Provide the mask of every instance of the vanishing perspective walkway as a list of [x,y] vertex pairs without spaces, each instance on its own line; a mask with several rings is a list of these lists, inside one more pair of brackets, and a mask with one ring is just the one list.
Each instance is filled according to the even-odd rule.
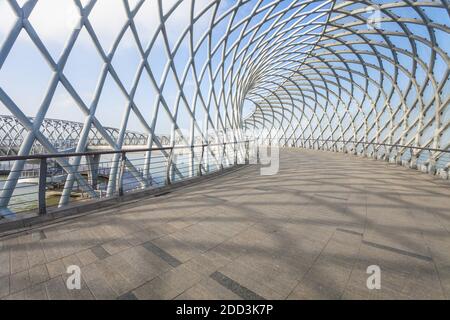
[[[375,299],[428,298],[445,299],[450,298],[450,187],[444,182],[422,173],[386,163],[343,154],[297,149],[284,149],[281,153],[281,171],[276,176],[261,176],[257,166],[244,167],[218,178],[201,182],[159,197],[134,203],[34,230],[28,234],[0,239],[0,298],[78,299],[323,299]],[[67,266],[80,265],[82,274],[82,290],[67,291],[65,282]],[[367,289],[367,268],[372,265],[381,267],[381,290]]]

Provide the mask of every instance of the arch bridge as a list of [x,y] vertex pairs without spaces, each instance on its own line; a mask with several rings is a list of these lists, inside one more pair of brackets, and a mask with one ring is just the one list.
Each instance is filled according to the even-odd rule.
[[[195,215],[197,226],[177,236],[198,249],[195,236],[218,240],[220,232],[232,233],[245,224],[260,241],[275,237],[266,247],[279,249],[269,259],[279,254],[285,258],[283,268],[290,271],[289,256],[307,260],[319,242],[322,254],[352,243],[352,250],[341,254],[358,255],[369,247],[402,256],[410,278],[417,278],[408,266],[411,257],[427,264],[431,281],[443,296],[449,297],[449,213],[448,180],[450,164],[450,9],[449,0],[235,0],[62,0],[0,0],[0,113],[7,115],[0,117],[0,162],[11,164],[0,183],[0,207],[5,220],[20,217],[19,200],[36,203],[42,213],[51,200],[54,207],[63,208],[79,199],[118,198],[129,191],[153,191],[155,180],[166,185],[252,162],[255,154],[264,157],[264,147],[280,148],[282,174],[271,178],[256,175],[255,166],[220,185],[207,184],[179,201],[182,208],[195,196],[231,212],[231,219],[217,212],[217,220],[210,224],[217,232],[215,239]],[[39,160],[39,190],[24,191],[23,179],[31,160]],[[253,287],[258,297],[271,292],[287,298],[282,281],[260,276],[255,283],[276,281],[266,292],[252,282],[242,287]],[[251,237],[240,236],[220,248],[233,260]],[[289,292],[296,297],[313,290],[300,285]],[[128,220],[150,222],[149,216],[136,214]],[[102,188],[96,179],[99,169],[107,178]],[[319,218],[299,209],[310,204]],[[237,219],[221,230],[218,221]],[[232,276],[249,266],[233,265]],[[298,234],[307,234],[311,243],[299,241]],[[223,273],[215,275],[216,282],[226,283]],[[319,270],[309,284],[322,281]],[[118,124],[116,129],[103,126],[111,120]],[[265,253],[264,248],[253,248],[255,256]],[[184,264],[186,255],[169,261]],[[266,205],[254,205],[251,195]],[[56,182],[46,174],[54,169]],[[319,257],[312,262],[320,271]],[[295,247],[301,242],[314,248]],[[76,114],[81,123],[69,121]],[[276,204],[267,203],[264,194]],[[24,196],[34,192],[34,199]],[[293,246],[295,252],[283,249]],[[419,169],[423,174],[408,169]]]
[[[42,126],[41,131],[51,144],[60,152],[74,152],[79,142],[84,125],[83,123],[62,120],[50,119],[44,119]],[[0,155],[5,156],[9,156],[18,155],[21,147],[26,137],[28,130],[20,122],[17,118],[10,116],[0,115]],[[127,131],[125,134],[124,145],[137,147],[147,145],[148,139],[148,135]],[[95,128],[91,128],[87,142],[89,150],[94,150],[97,148],[109,146],[107,142]],[[37,142],[33,146],[29,155],[49,153],[42,145]],[[106,133],[116,141],[119,136],[120,130],[115,128],[105,127]],[[171,139],[166,136],[159,136],[162,145],[168,145]],[[33,122],[33,118],[28,119]]]

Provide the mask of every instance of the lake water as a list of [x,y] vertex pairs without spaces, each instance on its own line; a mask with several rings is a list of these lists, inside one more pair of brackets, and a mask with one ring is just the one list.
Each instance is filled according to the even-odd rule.
[[[37,184],[23,183],[19,183],[16,188],[8,206],[11,210],[17,213],[34,209],[38,207],[38,188]],[[152,154],[152,160],[150,169],[152,180],[152,187],[158,187],[164,185],[166,181],[166,170],[167,162],[166,158],[159,153]],[[178,155],[173,159],[177,163],[178,175],[173,174],[171,178],[174,181],[184,180],[190,176],[189,164],[190,160],[190,154]],[[124,192],[136,189],[140,189],[141,185],[137,179],[126,169],[123,179]],[[128,154],[127,157],[130,161],[141,174],[144,169],[145,159],[145,153],[135,154]],[[104,172],[108,173],[113,161],[113,155],[105,155],[101,157],[99,169],[100,173]],[[99,184],[97,190],[103,191],[102,195],[106,194],[107,184],[107,180],[103,179],[99,179]],[[6,181],[9,178],[5,175],[0,177],[0,189],[3,190]],[[46,199],[49,206],[54,205],[58,202],[59,196],[54,199]],[[198,160],[194,164],[195,171],[197,171],[198,165]],[[85,165],[84,160],[81,165]],[[46,192],[48,197],[50,192]]]

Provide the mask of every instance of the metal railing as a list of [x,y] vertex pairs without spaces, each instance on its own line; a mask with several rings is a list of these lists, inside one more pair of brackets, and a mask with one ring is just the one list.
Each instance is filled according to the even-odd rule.
[[291,146],[322,150],[336,151],[362,156],[374,158],[378,160],[382,160],[416,169],[432,174],[438,174],[445,179],[449,179],[450,159],[450,150],[417,146],[360,141],[348,140],[318,139],[309,139],[291,140],[284,139],[285,146]]
[[[251,157],[256,157],[257,153],[253,141],[247,141],[238,142],[167,147],[131,149],[116,151],[101,151],[77,153],[49,154],[22,156],[8,156],[0,157],[0,165],[3,177],[0,181],[0,201],[3,201],[2,215],[13,214],[32,211],[37,209],[40,215],[46,214],[48,207],[53,206],[61,207],[76,201],[84,201],[95,198],[122,196],[127,193],[139,190],[157,188],[177,182],[215,172],[240,164],[249,164]],[[24,169],[19,172],[14,172],[14,165],[15,161],[25,161]]]

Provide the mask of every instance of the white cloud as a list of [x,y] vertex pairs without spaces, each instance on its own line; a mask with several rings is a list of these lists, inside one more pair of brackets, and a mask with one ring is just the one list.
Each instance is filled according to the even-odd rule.
[[10,6],[7,2],[6,0],[0,0],[0,36],[4,35],[8,32],[12,25],[17,19],[13,11]]
[[[61,44],[65,42],[79,20],[79,12],[73,0],[39,0],[30,17],[30,21],[44,41]],[[97,34],[101,40],[102,44],[112,44],[122,26],[126,20],[126,16],[122,0],[98,0],[89,18]],[[147,0],[136,17],[135,21],[141,35],[145,34],[149,38],[159,26],[159,9],[157,0]],[[191,0],[186,0],[175,10],[169,19],[167,25],[169,33],[180,35],[190,23],[190,10]],[[0,0],[0,35],[6,35],[14,22],[17,19],[6,0]],[[177,2],[177,0],[163,0],[163,11],[165,15]],[[217,0],[196,0],[196,8],[195,12],[197,13],[211,2]],[[133,0],[130,3],[132,10],[138,1]],[[81,2],[85,5],[90,2],[86,0]]]
[[[29,19],[55,60],[60,54],[77,21],[77,8],[72,0],[39,0]],[[23,30],[22,35],[16,40],[20,46],[15,46],[12,50],[21,50],[22,55],[9,55],[0,73],[0,77],[11,84],[7,94],[12,94],[15,90],[22,94],[13,97],[16,103],[21,106],[26,114],[35,115],[42,94],[33,77],[22,77],[20,82],[9,81],[18,70],[25,72],[21,59],[32,56],[37,52]],[[89,19],[105,50],[109,49],[126,20],[126,14],[123,4],[123,0],[97,0]],[[87,73],[91,78],[96,79],[96,69],[91,66],[98,66],[93,61],[100,61],[85,30],[77,40],[76,48],[72,52],[65,70],[66,74],[72,82],[84,84],[75,87],[79,90],[86,87],[87,93],[79,92],[85,99],[90,99],[94,86],[86,85],[92,79],[87,80],[82,77]],[[159,13],[158,0],[146,0],[135,19],[139,35],[144,45],[147,45],[159,26]],[[184,0],[166,22],[170,41],[172,46],[190,22],[190,6],[194,0]],[[17,18],[6,0],[0,0],[0,47]],[[124,50],[119,49],[113,62],[117,70],[122,70],[117,66],[124,66],[133,79],[134,72],[130,62],[130,57],[134,59],[137,55],[136,50],[130,46]],[[46,117],[64,118],[64,114],[71,118],[68,111],[73,102],[58,94],[54,98],[55,104],[60,106],[50,110]],[[164,50],[159,50],[158,42],[153,50],[155,54],[149,62],[154,70],[155,75],[160,73],[159,69],[167,62]],[[212,7],[203,19],[198,22],[195,28],[196,33],[204,33],[211,18]],[[195,14],[199,13],[212,2],[216,3],[219,0],[195,0]],[[163,0],[163,12],[167,13],[179,0]],[[122,42],[127,45],[133,42],[130,34],[126,34]],[[33,64],[42,69],[48,68],[42,59]],[[133,9],[139,0],[129,0],[130,5]],[[68,67],[73,65],[84,72],[79,73]],[[87,5],[91,0],[82,0],[83,7]],[[27,0],[20,0],[18,5],[23,5]],[[119,72],[119,77],[128,77],[128,73],[124,75]],[[116,118],[116,114],[111,113],[110,118]],[[29,94],[32,87],[36,94]],[[109,96],[104,90],[103,96]],[[184,64],[188,60],[179,62]],[[27,94],[23,94],[25,87]],[[91,62],[84,64],[85,60]]]

